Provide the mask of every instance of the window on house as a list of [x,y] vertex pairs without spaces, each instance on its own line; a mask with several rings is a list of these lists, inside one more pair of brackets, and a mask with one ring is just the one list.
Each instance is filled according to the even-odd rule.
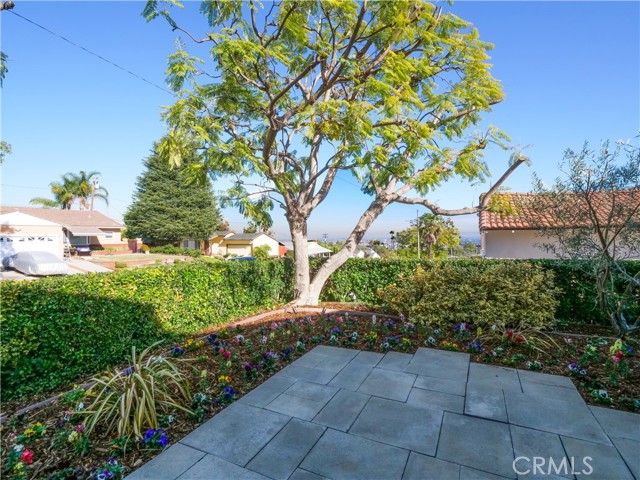
[[112,239],[114,236],[114,232],[112,231],[106,231],[105,234],[105,238],[110,239]]

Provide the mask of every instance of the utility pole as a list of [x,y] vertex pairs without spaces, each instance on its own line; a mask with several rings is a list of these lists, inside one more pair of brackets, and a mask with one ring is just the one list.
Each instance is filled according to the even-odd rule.
[[94,199],[95,191],[98,186],[98,181],[96,177],[93,177],[92,180],[91,203],[90,201],[90,211],[93,211],[94,209]]
[[418,259],[419,261],[421,256],[420,239],[420,234],[419,230],[420,224],[419,212],[417,208],[416,212],[416,216],[417,236],[417,251]]
[[322,235],[324,243],[327,243],[328,235],[327,233],[323,233]]

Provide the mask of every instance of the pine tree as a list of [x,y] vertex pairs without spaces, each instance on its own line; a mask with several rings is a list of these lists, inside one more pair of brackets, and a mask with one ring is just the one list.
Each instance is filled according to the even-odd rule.
[[185,157],[179,167],[171,167],[159,157],[155,149],[150,157],[144,160],[145,171],[138,177],[132,204],[124,215],[128,237],[142,237],[145,242],[155,245],[174,243],[186,238],[204,240],[210,238],[213,232],[220,227],[223,221],[211,189],[211,183],[206,179],[195,184],[191,183],[186,174],[190,166],[195,162],[194,158]]

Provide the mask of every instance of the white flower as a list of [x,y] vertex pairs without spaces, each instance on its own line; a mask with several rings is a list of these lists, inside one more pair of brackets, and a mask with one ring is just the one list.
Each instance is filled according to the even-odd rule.
[[16,452],[21,452],[23,450],[24,446],[22,444],[18,444],[14,446],[13,449]]

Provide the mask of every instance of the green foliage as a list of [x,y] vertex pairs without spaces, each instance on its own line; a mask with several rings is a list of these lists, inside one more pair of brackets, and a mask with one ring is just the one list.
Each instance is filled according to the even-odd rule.
[[103,187],[94,185],[94,177],[100,176],[100,172],[94,171],[81,171],[77,174],[71,172],[62,176],[62,181],[50,183],[51,191],[55,199],[37,197],[30,200],[30,204],[39,205],[49,208],[71,209],[77,199],[81,210],[86,210],[90,208],[92,197],[102,199],[108,206],[108,191]]
[[197,258],[202,256],[202,252],[198,249],[193,249],[181,247],[177,247],[172,245],[162,245],[164,246],[151,247],[147,249],[151,253],[155,253],[173,255],[183,255],[192,257]]
[[269,258],[271,249],[268,245],[264,245],[256,247],[253,250],[253,256],[257,257],[259,259],[264,260]]
[[524,324],[530,328],[543,328],[552,326],[557,303],[552,274],[528,262],[507,262],[483,264],[479,262],[465,264],[459,263],[441,262],[426,270],[419,266],[411,275],[399,277],[398,284],[390,284],[382,294],[384,302],[396,311],[404,313],[408,318],[444,327],[451,327],[462,322],[471,322],[483,329],[498,329],[517,328]]
[[291,299],[291,265],[282,260],[264,262],[194,262],[165,267],[152,267],[99,274],[77,275],[59,278],[46,278],[31,282],[2,282],[2,306],[0,314],[0,357],[2,400],[42,391],[48,391],[76,380],[81,374],[94,374],[125,359],[132,346],[141,349],[161,339],[180,338],[195,334],[205,328],[222,324],[240,316],[247,315],[285,303]]
[[[586,142],[581,151],[566,150],[559,168],[566,178],[557,178],[553,186],[547,187],[538,178],[533,179],[536,194],[525,198],[523,211],[528,212],[528,222],[533,225],[541,224],[538,217],[542,214],[556,220],[552,226],[542,222],[539,233],[548,240],[541,245],[556,257],[566,259],[591,259],[589,274],[593,274],[598,296],[598,307],[620,334],[625,334],[640,328],[640,275],[627,272],[621,260],[640,257],[640,148],[619,141],[613,148],[608,141],[603,143],[597,152],[589,149]],[[617,288],[621,280],[627,285],[624,289]]]
[[455,248],[459,246],[460,242],[460,232],[450,219],[429,213],[425,213],[416,220],[411,221],[411,227],[402,231],[396,233],[392,233],[391,239],[396,242],[398,246],[398,250],[394,251],[393,255],[402,258],[417,258],[418,233],[419,232],[421,256],[428,258],[441,258],[447,256],[450,248]]
[[[171,164],[180,165],[187,152],[197,152],[197,168],[192,169],[198,177],[227,177],[231,182],[222,205],[235,207],[258,225],[271,225],[270,212],[276,204],[285,210],[291,233],[307,232],[307,219],[329,193],[339,172],[352,175],[372,201],[339,255],[325,268],[329,274],[347,258],[347,253],[360,242],[372,222],[391,203],[423,204],[435,210],[438,206],[422,198],[452,178],[483,183],[490,173],[483,152],[491,144],[506,150],[509,138],[494,127],[478,132],[482,115],[504,98],[500,82],[492,77],[489,52],[494,46],[480,39],[477,29],[454,14],[452,9],[425,1],[359,1],[255,2],[247,9],[241,1],[202,2],[201,11],[209,26],[208,35],[196,42],[210,44],[210,64],[200,67],[201,60],[191,55],[182,41],[169,59],[167,82],[176,92],[177,100],[163,112],[169,132],[158,145],[157,152]],[[302,255],[296,268],[296,288],[301,300],[315,302],[307,273],[307,259]],[[163,2],[148,0],[143,14],[146,19],[165,18],[173,30],[180,29]],[[247,177],[254,177],[259,187],[239,181]],[[512,156],[517,168],[525,159]],[[320,275],[315,281],[323,283],[328,275]]]
[[0,141],[0,165],[2,165],[7,156],[11,154],[12,148],[10,144],[4,141]]
[[[268,261],[242,262],[184,262],[170,267],[158,266],[107,273],[42,279],[32,282],[2,282],[2,302],[0,314],[2,400],[48,390],[73,382],[82,374],[94,374],[125,359],[132,346],[142,349],[161,339],[181,338],[195,334],[203,329],[288,302],[293,298],[293,262],[287,258]],[[495,289],[489,298],[497,300],[506,320],[518,315],[527,323],[529,316],[519,309],[534,309],[533,322],[538,324],[542,310],[547,311],[550,301],[546,293],[536,290],[554,275],[557,306],[554,317],[560,322],[607,324],[597,308],[594,281],[576,263],[555,260],[523,261],[470,259],[428,260],[387,260],[351,259],[331,276],[322,294],[323,301],[348,301],[355,300],[372,305],[380,304],[382,290],[392,283],[401,284],[401,275],[408,279],[419,265],[427,272],[437,268],[442,277],[434,279],[446,296],[437,306],[443,312],[451,300],[446,297],[466,289],[476,291],[468,285],[471,278],[480,278],[479,292]],[[500,273],[501,277],[494,279],[481,277],[482,270]],[[640,271],[639,262],[627,262],[627,271]],[[316,270],[326,259],[313,259],[312,266]],[[455,278],[462,278],[464,286],[456,287]],[[479,305],[480,313],[492,305]],[[452,309],[466,308],[465,301]],[[520,278],[525,274],[532,273],[532,278]],[[449,270],[456,275],[447,278]],[[514,274],[515,280],[504,279]]]
[[131,366],[123,370],[108,371],[105,375],[92,379],[97,383],[88,393],[95,396],[88,409],[80,413],[87,416],[85,423],[89,434],[96,426],[104,427],[107,435],[116,429],[118,436],[128,436],[133,435],[138,439],[142,438],[143,431],[147,429],[157,429],[159,425],[159,413],[167,414],[179,409],[191,414],[190,410],[185,407],[191,401],[188,382],[185,376],[179,372],[170,360],[161,356],[150,356],[150,350],[159,344],[156,343],[143,351],[140,355],[136,355],[136,349],[132,346],[131,357]]
[[[355,294],[357,301],[372,305],[380,304],[381,299],[379,289],[383,289],[390,284],[398,281],[400,274],[407,276],[416,270],[418,265],[427,270],[438,264],[445,262],[462,267],[479,268],[484,265],[503,263],[517,263],[521,261],[483,259],[479,258],[465,259],[430,260],[386,259],[382,260],[360,259],[351,259],[343,266],[332,274],[321,295],[322,301],[351,301],[351,293]],[[540,259],[527,261],[553,273],[555,286],[561,291],[556,295],[559,302],[555,314],[556,320],[560,323],[608,324],[608,319],[597,308],[597,293],[594,269],[589,267],[590,262]],[[622,263],[629,274],[634,275],[640,272],[640,262],[627,261]],[[622,291],[625,285],[624,278],[620,277],[616,288]],[[324,260],[313,259],[312,265],[316,270]]]
[[7,64],[8,56],[4,52],[0,51],[0,87],[3,86],[3,82],[5,77],[9,70],[8,69]]
[[211,190],[211,183],[206,178],[194,183],[189,175],[196,162],[194,155],[183,157],[180,167],[172,167],[163,160],[155,148],[150,157],[144,160],[145,171],[138,178],[132,204],[124,215],[128,235],[142,238],[147,242],[160,245],[179,241],[185,239],[194,239],[203,240],[209,238],[222,223],[222,219]]
[[121,261],[116,261],[114,265],[114,267],[117,269],[121,269],[129,267],[127,266],[129,265],[125,262]]

